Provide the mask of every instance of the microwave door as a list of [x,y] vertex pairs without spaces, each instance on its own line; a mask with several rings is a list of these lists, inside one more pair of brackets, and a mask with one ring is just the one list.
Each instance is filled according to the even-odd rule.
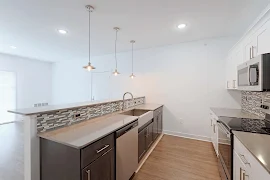
[[258,65],[252,65],[251,67],[250,65],[249,74],[249,81],[251,86],[256,86],[260,83],[258,83],[259,79]]
[[250,85],[249,80],[249,68],[247,65],[246,67],[238,70],[238,84],[239,88],[248,86]]

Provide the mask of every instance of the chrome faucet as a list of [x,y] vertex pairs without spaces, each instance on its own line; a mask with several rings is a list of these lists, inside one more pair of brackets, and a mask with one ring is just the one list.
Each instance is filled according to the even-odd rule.
[[123,98],[123,103],[122,110],[124,110],[125,106],[125,96],[126,94],[130,94],[132,98],[132,101],[134,101],[133,94],[129,92],[125,92],[127,93],[124,93]]

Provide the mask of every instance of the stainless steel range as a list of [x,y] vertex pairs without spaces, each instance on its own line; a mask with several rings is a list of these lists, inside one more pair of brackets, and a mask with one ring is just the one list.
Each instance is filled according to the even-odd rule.
[[270,115],[267,114],[265,120],[257,119],[233,118],[229,117],[220,117],[218,121],[218,148],[219,154],[218,158],[219,162],[219,170],[222,180],[233,180],[233,175],[232,177],[233,171],[233,137],[232,131],[241,131],[253,133],[269,134],[270,136]]

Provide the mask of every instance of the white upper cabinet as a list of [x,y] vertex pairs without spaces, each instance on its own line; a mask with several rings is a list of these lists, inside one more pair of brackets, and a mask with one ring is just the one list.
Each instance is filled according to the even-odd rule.
[[249,31],[248,35],[247,35],[240,40],[230,52],[227,57],[226,62],[226,89],[231,90],[237,90],[238,88],[237,66],[259,55],[267,53],[270,53],[270,15],[266,13],[265,17],[262,17],[260,21],[258,21],[256,25]]
[[237,90],[238,88],[237,68],[238,65],[244,62],[243,57],[243,47],[241,43],[236,47],[234,49],[228,57],[226,64],[226,89]]
[[254,37],[253,35],[249,37],[244,41],[244,47],[243,45],[244,53],[244,61],[247,61],[253,58],[254,56],[254,48],[256,48],[256,42]]
[[267,21],[262,27],[258,29],[258,30],[255,34],[256,49],[255,47],[254,51],[254,56],[259,55],[267,53],[270,53],[270,21]]

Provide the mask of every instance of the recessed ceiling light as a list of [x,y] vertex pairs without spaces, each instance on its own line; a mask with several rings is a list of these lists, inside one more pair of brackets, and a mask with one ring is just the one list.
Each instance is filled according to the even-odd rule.
[[16,49],[18,47],[14,46],[10,46],[11,49]]
[[61,34],[67,34],[68,32],[67,31],[62,29],[58,29],[57,31]]
[[184,28],[188,25],[184,24],[181,24],[177,26],[179,27],[177,28],[182,29]]

